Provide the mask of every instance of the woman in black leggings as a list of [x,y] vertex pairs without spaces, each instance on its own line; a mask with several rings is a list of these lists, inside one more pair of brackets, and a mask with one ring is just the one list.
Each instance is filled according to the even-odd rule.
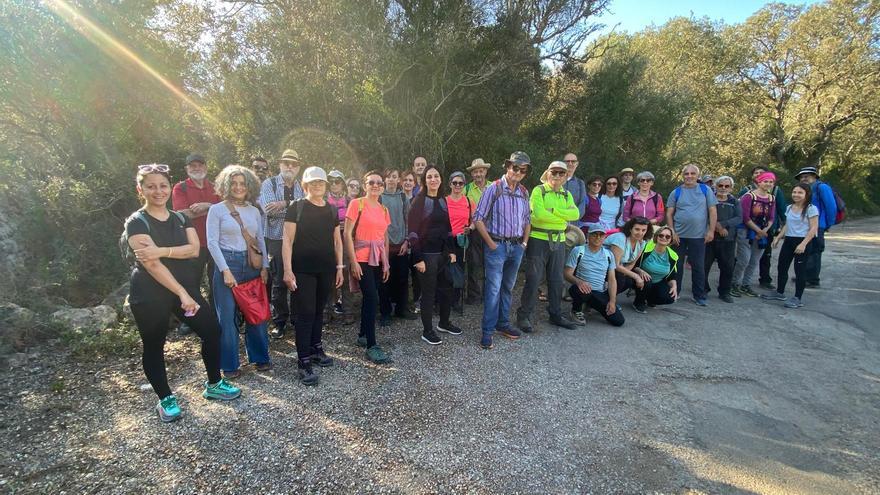
[[408,219],[408,239],[412,252],[412,262],[417,271],[420,282],[423,304],[421,310],[423,329],[422,340],[431,345],[441,344],[442,340],[433,329],[433,308],[436,294],[440,312],[440,320],[436,330],[453,335],[460,335],[462,330],[450,322],[452,295],[452,286],[445,273],[446,263],[455,263],[456,257],[447,203],[441,193],[442,177],[439,170],[430,164],[425,170],[422,180],[423,185],[411,206]]
[[164,358],[164,346],[167,334],[169,315],[174,314],[193,329],[202,340],[201,353],[208,377],[203,394],[206,399],[232,400],[240,396],[240,390],[221,378],[219,366],[219,345],[220,329],[216,316],[199,291],[199,268],[191,261],[199,256],[199,239],[188,217],[166,208],[172,189],[167,164],[139,165],[137,176],[137,191],[144,200],[144,207],[132,214],[125,222],[125,236],[137,262],[131,274],[129,299],[133,315],[143,342],[143,367],[146,376],[160,400],[156,407],[160,420],[168,422],[181,418],[181,411],[168,383]]

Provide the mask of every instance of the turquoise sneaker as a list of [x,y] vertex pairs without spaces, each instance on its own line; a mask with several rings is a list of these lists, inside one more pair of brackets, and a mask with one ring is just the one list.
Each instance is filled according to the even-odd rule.
[[203,393],[203,398],[211,400],[233,400],[237,398],[241,395],[240,389],[232,385],[224,379],[222,379],[214,385],[205,382],[205,389]]
[[379,364],[385,364],[391,361],[390,357],[377,345],[375,345],[366,350],[366,355],[367,359],[374,363]]
[[161,421],[168,423],[180,419],[182,412],[178,404],[177,399],[174,395],[170,395],[160,400],[156,407],[157,412]]

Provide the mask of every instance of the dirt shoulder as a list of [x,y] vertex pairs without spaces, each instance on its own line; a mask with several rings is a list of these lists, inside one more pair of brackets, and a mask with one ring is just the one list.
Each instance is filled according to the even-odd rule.
[[155,394],[139,389],[145,383],[138,355],[110,360],[73,360],[57,347],[45,346],[26,366],[8,370],[0,379],[3,448],[0,452],[0,491],[8,493],[239,493],[250,490],[268,493],[459,493],[637,493],[875,493],[880,491],[880,331],[877,326],[880,273],[880,227],[874,218],[842,225],[829,235],[820,288],[807,290],[804,309],[791,310],[750,297],[726,305],[711,296],[708,309],[685,301],[637,315],[623,299],[626,326],[614,329],[592,315],[584,329],[566,330],[545,325],[517,342],[500,339],[492,352],[478,349],[479,307],[470,307],[455,322],[465,329],[463,336],[444,336],[444,345],[428,347],[419,338],[419,325],[397,323],[379,336],[396,361],[389,367],[370,366],[354,344],[355,328],[329,327],[324,341],[337,366],[324,370],[319,387],[307,388],[297,383],[290,341],[271,345],[276,370],[262,375],[249,368],[239,381],[245,396],[233,403],[208,403],[199,396],[204,375],[195,339],[171,341],[167,360],[172,387],[181,399],[185,417],[172,425],[159,424],[153,412]]

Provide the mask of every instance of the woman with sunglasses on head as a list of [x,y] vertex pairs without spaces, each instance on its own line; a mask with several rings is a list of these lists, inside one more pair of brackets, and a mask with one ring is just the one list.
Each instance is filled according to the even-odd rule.
[[172,313],[190,326],[202,340],[201,353],[208,377],[203,394],[206,399],[232,400],[240,396],[240,390],[225,381],[220,374],[220,328],[216,316],[201,294],[199,287],[199,270],[192,260],[198,257],[200,249],[198,236],[188,217],[166,208],[172,189],[168,166],[161,164],[139,166],[136,179],[138,193],[145,205],[126,220],[124,236],[137,261],[131,273],[129,302],[143,345],[143,367],[146,376],[160,400],[156,407],[160,420],[168,422],[181,418],[181,410],[169,387],[164,357],[164,346],[167,334],[169,317]]
[[728,303],[733,303],[733,299],[730,293],[735,261],[736,238],[737,228],[742,219],[742,214],[739,200],[731,193],[734,183],[730,176],[721,176],[715,182],[717,205],[716,204],[717,218],[714,240],[706,245],[705,264],[706,283],[704,287],[709,288],[708,276],[713,263],[717,260],[719,268],[719,280],[718,291],[719,299]]
[[643,275],[645,282],[644,286],[635,290],[636,294],[632,307],[639,313],[646,313],[649,306],[672,304],[678,299],[678,291],[676,279],[676,266],[678,259],[678,255],[670,246],[673,235],[672,229],[666,225],[656,231],[652,240],[647,243],[633,271],[638,274]]
[[584,209],[584,213],[580,219],[582,225],[581,229],[586,236],[588,231],[587,224],[592,224],[599,223],[600,216],[602,212],[601,198],[601,192],[603,187],[604,181],[603,177],[597,175],[589,178],[587,185],[586,204]]
[[[249,169],[236,165],[229,165],[222,170],[215,180],[216,191],[222,201],[211,206],[208,212],[206,225],[207,247],[214,261],[214,272],[211,278],[216,311],[221,329],[221,369],[226,378],[233,379],[240,375],[238,308],[233,293],[233,287],[259,277],[265,285],[269,277],[269,262],[264,237],[262,215],[259,209],[253,204],[260,193],[260,183],[256,175]],[[257,324],[245,323],[245,346],[249,362],[254,363],[258,371],[269,371],[271,367],[269,352],[268,321]],[[244,236],[243,231],[256,241],[263,260],[261,269],[252,267],[249,262],[248,241]]]
[[662,195],[652,190],[655,182],[655,177],[650,171],[643,171],[638,174],[636,178],[638,185],[638,189],[631,195],[627,197],[624,205],[623,220],[626,221],[637,216],[648,219],[651,225],[658,225],[663,223],[665,213],[665,209]]
[[[791,195],[792,203],[786,210],[786,221],[779,233],[773,241],[773,247],[777,247],[782,240],[782,247],[779,252],[778,265],[778,281],[776,291],[761,296],[763,299],[785,301],[785,308],[799,308],[803,306],[802,298],[806,285],[806,261],[811,251],[813,239],[818,235],[820,213],[817,207],[812,204],[812,191],[810,183],[801,182],[793,187]],[[787,282],[788,270],[794,261],[795,279],[795,295],[787,300],[784,295]]]
[[448,203],[442,195],[442,176],[440,170],[431,163],[424,170],[421,182],[423,186],[414,199],[409,213],[407,238],[412,251],[412,258],[411,262],[418,272],[423,298],[426,302],[421,309],[421,316],[423,327],[422,340],[431,345],[441,344],[442,340],[434,330],[433,315],[435,296],[440,309],[440,320],[436,330],[453,335],[460,335],[462,330],[450,322],[452,295],[452,286],[445,273],[446,263],[455,263],[457,259],[455,252]]
[[[463,274],[467,269],[464,258],[465,250],[469,243],[470,232],[474,229],[472,219],[476,205],[464,194],[466,182],[464,172],[456,171],[450,175],[450,193],[446,198],[448,207],[453,240],[453,248],[457,258],[456,262],[461,268]],[[453,305],[459,312],[463,311],[462,302],[462,288],[454,289],[453,298]]]
[[372,362],[379,364],[388,363],[391,359],[376,342],[376,314],[379,302],[379,285],[389,279],[390,269],[388,254],[389,246],[387,230],[391,222],[388,210],[378,201],[384,189],[383,175],[377,170],[371,170],[364,175],[363,180],[366,195],[350,202],[346,215],[343,240],[348,257],[352,260],[350,272],[354,281],[358,282],[362,298],[360,327],[357,342],[359,346],[366,347],[366,357]]
[[605,179],[600,198],[601,211],[600,215],[599,222],[606,230],[613,230],[623,225],[623,221],[622,217],[623,213],[624,199],[620,186],[620,182],[617,176],[610,176]]

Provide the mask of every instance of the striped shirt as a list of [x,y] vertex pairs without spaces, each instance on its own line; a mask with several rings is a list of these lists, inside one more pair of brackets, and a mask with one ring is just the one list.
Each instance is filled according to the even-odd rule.
[[[285,184],[280,174],[276,176],[267,178],[262,184],[260,193],[259,204],[265,213],[265,205],[272,202],[285,200]],[[267,214],[264,215],[264,226],[263,231],[266,238],[273,240],[281,240],[283,235],[283,229],[287,208],[273,215]],[[291,201],[304,197],[304,192],[298,180],[293,184],[293,193]]]
[[[484,191],[474,214],[474,221],[486,221],[487,215],[490,221],[485,225],[489,234],[496,237],[522,237],[526,227],[530,222],[530,210],[528,193],[522,185],[518,184],[516,190],[511,190],[505,175],[502,178],[489,184]],[[496,197],[496,191],[499,186],[503,191]],[[491,205],[492,211],[491,215],[487,214]]]

